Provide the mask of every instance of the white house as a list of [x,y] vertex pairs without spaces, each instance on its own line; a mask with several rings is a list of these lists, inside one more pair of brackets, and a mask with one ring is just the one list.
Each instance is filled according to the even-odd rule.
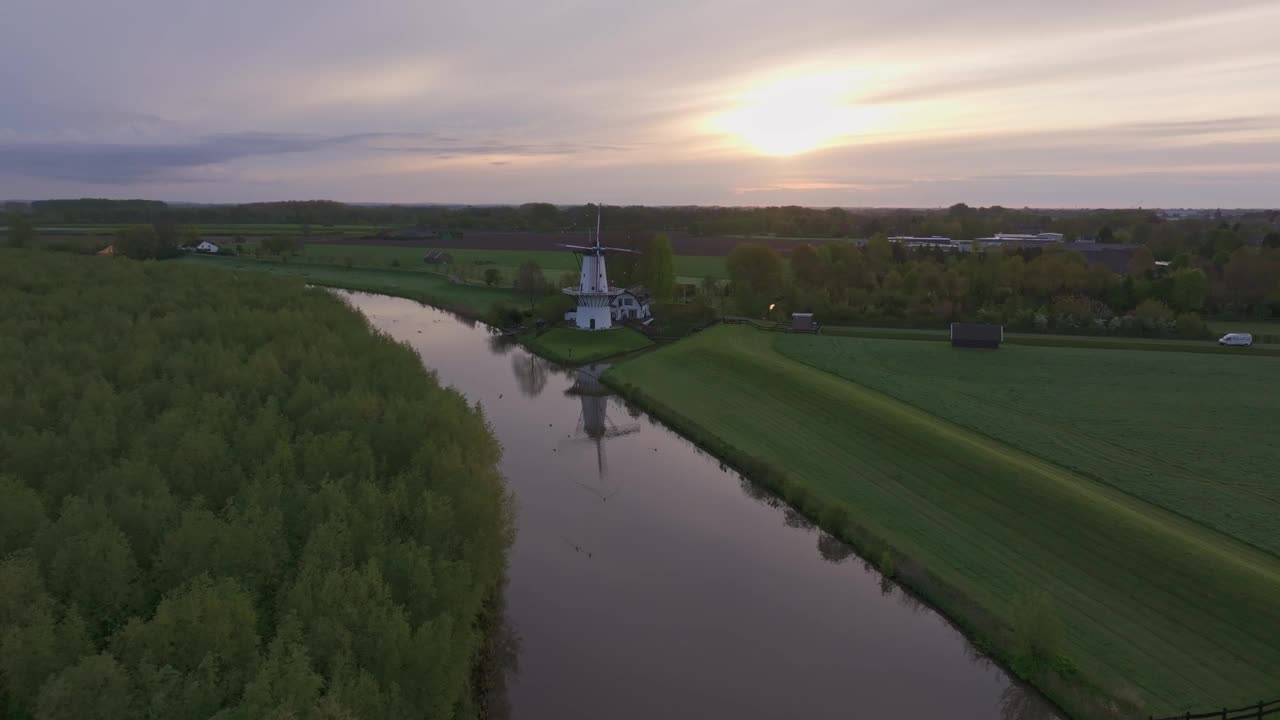
[[630,319],[643,320],[650,318],[650,306],[651,294],[646,288],[636,286],[626,289],[620,294],[612,298],[610,305],[610,311],[613,321],[617,322]]
[[194,251],[203,253],[216,254],[220,251],[219,246],[207,240],[203,240],[193,247]]

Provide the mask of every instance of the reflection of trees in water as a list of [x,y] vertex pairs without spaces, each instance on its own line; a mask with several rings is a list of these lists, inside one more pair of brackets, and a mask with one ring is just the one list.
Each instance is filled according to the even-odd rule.
[[825,532],[819,532],[817,544],[818,550],[823,559],[829,562],[838,564],[851,557],[854,553],[853,549],[844,542]]
[[816,526],[811,521],[798,511],[788,506],[784,512],[784,522],[788,527],[800,529],[810,529]]
[[915,613],[918,613],[925,609],[925,605],[911,593],[904,588],[900,587],[897,599],[899,605]]
[[896,586],[892,579],[885,575],[881,574],[879,581],[879,588],[881,595],[887,597],[891,595],[896,588]]
[[521,641],[504,610],[500,607],[501,621],[492,631],[484,648],[479,670],[473,677],[476,698],[480,706],[479,716],[491,720],[506,720],[513,715],[508,690],[509,684],[519,673],[519,656]]
[[[740,486],[744,494],[756,501],[770,507],[776,508],[782,505],[781,500],[764,488],[743,477],[739,479]],[[728,468],[722,464],[721,469],[728,473]]]
[[528,353],[518,353],[512,356],[512,370],[518,385],[523,394],[530,397],[536,397],[545,389],[550,372],[550,364],[542,358]]
[[1041,698],[1036,691],[1018,682],[1012,682],[1001,692],[1000,701],[1001,720],[1060,720],[1059,716],[1048,702]]
[[[643,413],[642,409],[638,406],[632,403],[624,401],[626,411],[629,417],[636,419],[640,418]],[[695,450],[697,450],[699,454],[702,454],[700,449],[695,446]]]
[[488,345],[491,352],[498,355],[504,355],[510,352],[517,344],[514,338],[495,333],[491,333],[487,341]]

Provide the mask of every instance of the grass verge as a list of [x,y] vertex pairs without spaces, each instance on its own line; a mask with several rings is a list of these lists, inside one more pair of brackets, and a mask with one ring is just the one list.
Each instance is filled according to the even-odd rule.
[[557,327],[528,340],[526,344],[534,352],[553,361],[564,364],[580,364],[635,351],[652,345],[651,341],[643,335],[627,327],[617,327],[601,331],[585,331],[572,328]]

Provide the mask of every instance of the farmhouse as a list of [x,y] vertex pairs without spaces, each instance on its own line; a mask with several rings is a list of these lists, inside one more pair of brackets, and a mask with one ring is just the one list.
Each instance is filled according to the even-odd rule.
[[636,286],[627,289],[613,298],[610,304],[612,319],[616,322],[630,319],[641,320],[647,319],[651,316],[650,309],[651,293],[643,287]]
[[434,265],[449,264],[452,262],[452,258],[449,253],[441,251],[432,251],[423,256],[424,263]]
[[950,327],[950,339],[953,347],[976,348],[984,348],[995,349],[999,347],[1004,338],[1003,326],[991,324],[967,323],[953,323]]
[[191,248],[196,252],[211,254],[217,254],[220,250],[218,245],[207,240],[203,240]]

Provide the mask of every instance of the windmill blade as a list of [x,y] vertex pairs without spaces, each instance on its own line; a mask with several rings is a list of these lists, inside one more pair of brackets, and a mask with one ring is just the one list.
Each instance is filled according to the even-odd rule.
[[634,254],[642,254],[641,251],[625,248],[621,248],[605,246],[599,249],[616,252],[622,252]]
[[586,246],[581,246],[556,243],[557,247],[575,250],[588,251],[593,251],[597,249],[596,247]]

